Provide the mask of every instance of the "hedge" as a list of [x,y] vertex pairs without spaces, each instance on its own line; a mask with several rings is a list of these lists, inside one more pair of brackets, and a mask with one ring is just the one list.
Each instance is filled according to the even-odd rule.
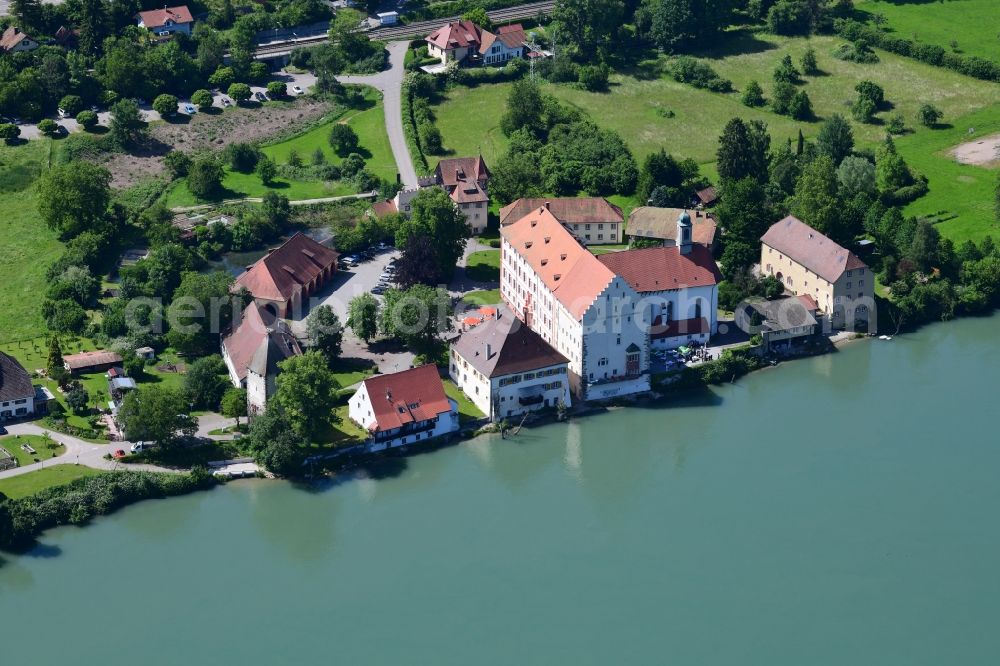
[[430,171],[428,162],[419,142],[419,135],[417,127],[417,121],[414,115],[414,103],[415,93],[409,83],[404,81],[401,93],[401,109],[404,133],[416,170],[421,174],[426,174]]
[[15,500],[0,498],[0,549],[20,549],[30,546],[36,537],[46,529],[67,524],[84,524],[95,516],[108,514],[121,507],[147,499],[177,496],[212,487],[218,482],[204,467],[197,467],[188,474],[174,474],[131,471],[107,472],[91,477],[77,479],[67,484],[46,489],[34,495]]
[[931,65],[944,67],[977,79],[1000,82],[1000,65],[990,60],[976,56],[968,56],[947,52],[942,46],[931,44],[922,44],[886,33],[877,28],[852,19],[836,19],[835,24],[835,31],[841,36],[853,42],[866,43],[903,56],[912,58]]

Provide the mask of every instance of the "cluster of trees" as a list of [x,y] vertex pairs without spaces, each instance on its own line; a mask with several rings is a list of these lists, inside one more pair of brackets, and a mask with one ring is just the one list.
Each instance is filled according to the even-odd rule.
[[510,139],[509,150],[494,167],[490,193],[504,204],[519,197],[533,196],[546,191],[562,195],[572,195],[582,190],[597,195],[617,193],[628,194],[635,190],[639,174],[634,158],[623,140],[615,132],[598,127],[574,110],[562,105],[550,95],[543,94],[535,82],[521,79],[513,84],[501,122],[501,128]]
[[386,338],[396,339],[418,354],[431,354],[437,349],[440,334],[448,330],[453,310],[450,298],[445,289],[419,284],[405,288],[387,290],[382,304],[368,293],[353,298],[349,305],[347,325],[355,335],[367,343],[380,335]]
[[850,246],[857,237],[866,233],[866,222],[873,213],[910,200],[926,186],[925,181],[908,167],[888,135],[875,154],[855,150],[853,133],[849,124],[841,115],[834,114],[822,126],[815,142],[806,142],[800,133],[795,146],[790,141],[773,151],[766,124],[734,118],[726,126],[720,139],[717,155],[722,196],[716,212],[725,231],[721,261],[726,279],[741,286],[746,293],[753,293],[745,279],[746,270],[759,258],[759,238],[771,223],[787,214],[793,214],[843,245]]

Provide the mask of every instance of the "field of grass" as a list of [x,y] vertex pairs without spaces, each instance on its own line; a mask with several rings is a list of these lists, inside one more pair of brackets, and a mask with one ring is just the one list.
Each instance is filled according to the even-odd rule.
[[0,284],[4,285],[0,298],[0,343],[32,337],[45,327],[41,312],[41,296],[46,290],[45,274],[48,267],[62,253],[62,246],[54,232],[46,227],[37,213],[33,182],[47,168],[51,141],[44,139],[13,146],[0,144],[0,220],[0,241],[4,250],[0,253]]
[[[822,75],[806,78],[802,87],[809,95],[818,117],[816,122],[800,122],[763,108],[751,109],[741,104],[738,93],[722,94],[705,91],[675,81],[663,74],[665,60],[644,62],[630,74],[612,74],[610,92],[596,93],[564,85],[545,84],[545,90],[567,103],[587,113],[592,120],[621,134],[640,162],[649,153],[663,148],[675,155],[692,158],[704,165],[714,163],[718,137],[727,121],[735,116],[766,121],[775,143],[797,136],[800,127],[807,138],[816,135],[822,119],[837,111],[849,117],[849,105],[856,96],[853,88],[860,80],[872,80],[885,88],[886,97],[913,127],[919,106],[928,101],[943,111],[947,121],[1000,102],[1000,85],[974,80],[947,70],[879,51],[881,62],[871,66],[836,60],[829,54],[841,40],[833,37],[785,38],[769,35],[734,37],[727,56],[705,58],[721,76],[731,79],[738,91],[751,79],[757,79],[769,94],[773,69],[784,54],[790,54],[797,63],[809,44],[816,50]],[[468,153],[479,147],[488,163],[495,162],[508,147],[499,125],[510,83],[453,89],[435,111],[446,149]],[[880,125],[852,122],[859,144],[872,143],[880,139],[885,131]],[[676,114],[669,119],[661,114],[668,110]]]
[[502,300],[499,289],[492,290],[484,290],[469,292],[462,297],[462,301],[470,305],[478,306],[499,304]]
[[[366,92],[367,108],[348,111],[343,117],[318,125],[303,133],[261,148],[262,152],[280,165],[286,163],[293,149],[307,165],[318,147],[322,150],[328,163],[339,164],[343,159],[335,154],[329,144],[328,137],[333,123],[348,123],[361,139],[359,153],[365,158],[368,169],[377,176],[390,181],[395,181],[396,167],[385,128],[382,100],[372,89]],[[277,191],[292,200],[311,199],[354,194],[357,188],[346,182],[302,181],[278,178],[266,187],[255,173],[245,174],[227,169],[224,177],[222,198],[231,199],[262,196],[269,190]],[[168,207],[192,206],[202,202],[191,193],[184,181],[180,179],[167,193],[165,202]]]
[[[677,156],[693,158],[702,165],[702,174],[715,179],[714,161],[718,138],[726,122],[734,116],[765,121],[772,133],[772,147],[798,135],[799,128],[808,139],[816,135],[823,119],[838,111],[851,121],[858,146],[872,148],[884,135],[884,118],[899,111],[913,132],[899,139],[900,150],[911,165],[930,178],[930,194],[907,207],[907,213],[923,215],[945,212],[942,233],[956,240],[996,233],[991,202],[995,171],[957,164],[947,154],[948,149],[968,138],[965,132],[974,127],[974,137],[1000,131],[1000,85],[969,78],[956,73],[881,51],[879,64],[863,65],[836,60],[830,53],[842,40],[834,37],[786,38],[763,34],[738,33],[724,44],[725,53],[702,55],[721,76],[731,79],[738,91],[754,78],[770,93],[773,69],[784,54],[790,54],[796,63],[810,45],[816,50],[821,74],[803,79],[818,119],[803,123],[762,108],[752,109],[741,104],[738,93],[716,94],[676,82],[664,74],[666,59],[644,61],[626,73],[613,73],[609,92],[595,93],[564,85],[544,84],[546,91],[586,113],[594,122],[619,132],[640,162],[649,153],[663,148]],[[468,153],[479,147],[488,163],[496,162],[508,145],[498,126],[510,83],[452,89],[434,111],[447,148]],[[860,124],[851,119],[849,107],[856,94],[853,86],[866,78],[883,86],[892,109],[880,112],[878,124]],[[917,108],[928,101],[944,112],[943,127],[931,130],[916,123]],[[983,7],[992,0],[957,0],[953,3],[933,3],[935,8],[969,4]],[[615,204],[629,210],[636,204],[631,197],[612,197]],[[914,11],[932,4],[897,5],[898,11]]]
[[12,499],[17,499],[31,495],[51,487],[63,485],[76,479],[101,474],[100,470],[93,469],[82,465],[61,464],[20,475],[0,480],[0,492]]
[[998,6],[996,0],[962,0],[907,2],[896,0],[859,0],[855,3],[856,9],[869,14],[880,14],[886,18],[886,25],[901,38],[910,39],[922,43],[936,44],[950,51],[952,41],[957,42],[958,52],[1000,61],[1000,38],[998,16]]
[[1000,241],[1000,226],[993,210],[994,194],[1000,175],[1000,170],[957,163],[950,153],[955,146],[1000,132],[1000,106],[994,106],[953,121],[951,127],[929,131],[922,131],[902,137],[897,142],[897,149],[910,165],[930,178],[928,194],[907,206],[904,211],[908,215],[927,217],[937,221],[938,231],[958,244],[968,239],[980,240],[989,234]]
[[447,395],[458,403],[459,415],[460,422],[466,422],[482,418],[485,416],[469,399],[451,379],[444,379],[443,382],[445,391]]
[[466,274],[469,278],[478,282],[499,282],[500,253],[500,249],[494,250],[484,250],[475,252],[469,255],[466,267]]
[[[0,438],[0,447],[9,452],[18,462],[19,466],[29,465],[41,460],[47,460],[65,453],[65,446],[54,440],[37,435],[20,435]],[[35,450],[36,454],[31,454],[20,448],[26,444]]]
[[332,368],[336,380],[341,388],[345,388],[360,382],[371,375],[376,371],[377,367],[373,362],[367,359],[351,358],[338,358]]

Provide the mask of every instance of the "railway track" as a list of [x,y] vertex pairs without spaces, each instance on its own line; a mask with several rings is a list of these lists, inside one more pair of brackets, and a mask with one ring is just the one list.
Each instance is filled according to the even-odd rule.
[[[410,24],[378,28],[366,32],[372,40],[388,40],[413,38],[425,36],[445,23],[460,19],[459,15],[432,20],[415,22]],[[555,0],[547,0],[518,6],[488,11],[487,13],[491,20],[495,22],[532,18],[541,13],[550,14],[555,6]],[[293,41],[277,42],[259,45],[255,52],[257,57],[270,55],[287,53],[297,48],[307,47],[327,42],[328,38],[326,34],[322,34]]]
[[[415,22],[407,25],[393,26],[375,29],[368,32],[371,39],[383,40],[411,38],[425,36],[443,24],[451,21],[458,20],[461,16],[454,16],[434,20]],[[550,14],[555,6],[555,0],[547,0],[518,6],[488,11],[487,14],[492,21],[496,22],[532,18],[541,13]]]

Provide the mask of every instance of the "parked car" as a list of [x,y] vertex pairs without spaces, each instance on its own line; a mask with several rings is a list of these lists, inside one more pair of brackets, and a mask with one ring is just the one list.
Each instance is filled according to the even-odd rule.
[[97,105],[92,105],[90,109],[92,111],[95,113],[97,113],[101,110],[100,109]]
[[62,118],[66,118],[68,114],[67,113],[63,108],[58,108],[57,111],[59,117]]
[[131,445],[130,450],[132,453],[136,453],[150,449],[154,446],[153,442],[139,441]]
[[376,295],[380,295],[385,293],[386,287],[385,287],[381,285],[377,285],[371,289],[371,293]]
[[67,136],[69,133],[66,127],[60,124],[56,128],[54,134],[56,136]]
[[303,90],[300,86],[296,85],[293,85],[291,89],[292,89],[293,94],[297,95],[301,95],[305,93],[304,92]]
[[222,96],[221,98],[221,102],[224,107],[228,107],[232,104],[231,100],[227,97],[226,96]]
[[121,459],[125,457],[126,457],[126,452],[122,449],[118,449],[114,451],[113,456],[116,459]]
[[254,92],[253,98],[262,103],[268,100],[267,96],[263,93],[263,92],[259,91],[255,93]]
[[197,111],[196,107],[192,104],[188,103],[184,105],[184,112],[190,115],[194,115]]
[[4,426],[0,425],[0,435],[4,435],[8,434],[8,432],[6,428]]

